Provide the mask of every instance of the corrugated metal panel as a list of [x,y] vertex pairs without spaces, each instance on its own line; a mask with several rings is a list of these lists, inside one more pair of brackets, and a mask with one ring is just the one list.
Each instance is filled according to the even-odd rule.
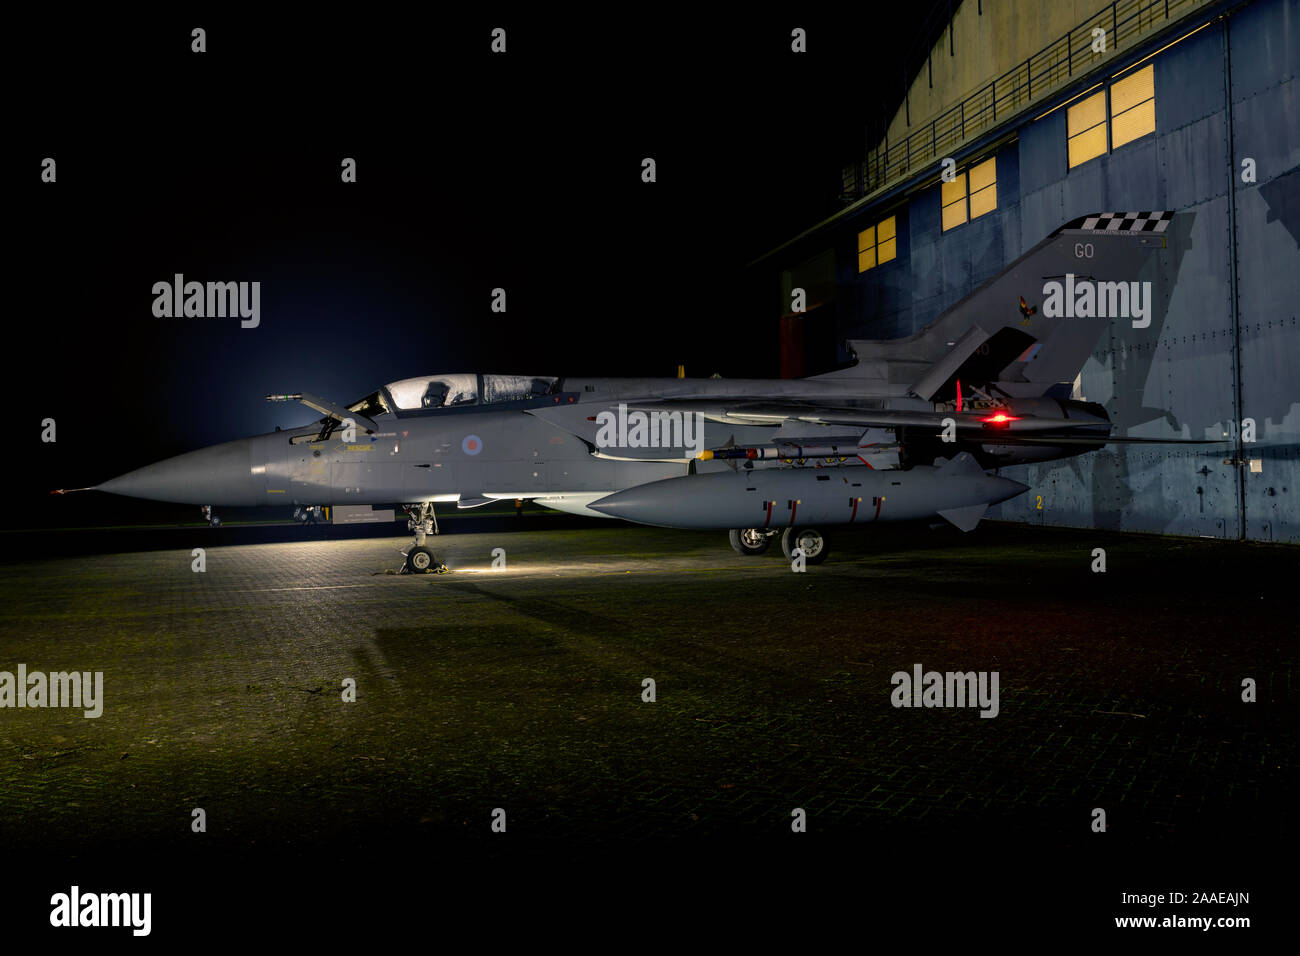
[[1156,131],[1160,154],[1160,166],[1165,188],[1166,200],[1173,209],[1187,208],[1212,198],[1226,195],[1229,180],[1227,174],[1226,117],[1222,111],[1171,132]]
[[1060,227],[1062,223],[1069,221],[1064,206],[1065,187],[1063,181],[1058,180],[1034,193],[1024,197],[1019,207],[1021,223],[1021,248],[1018,254],[1024,254],[1045,236]]
[[1238,102],[1249,99],[1297,75],[1300,56],[1300,4],[1297,0],[1260,0],[1235,14],[1231,19],[1233,99]]
[[1205,69],[1205,64],[1218,64],[1221,59],[1222,38],[1220,29],[1212,24],[1180,42],[1176,55],[1155,57],[1156,119],[1157,130],[1168,132],[1223,111],[1223,76],[1220,68]]
[[[1242,469],[1246,534],[1252,539],[1300,541],[1300,365],[1300,328],[1297,324],[1300,296],[1300,95],[1295,74],[1300,49],[1298,3],[1257,4],[1231,21],[1232,110],[1238,302],[1242,405],[1241,417],[1254,419],[1257,441],[1241,445],[1242,457],[1256,463]],[[1240,161],[1247,156],[1255,160],[1256,183],[1242,182]]]
[[1161,167],[1161,150],[1156,136],[1149,135],[1125,145],[1105,161],[1110,163],[1104,178],[1107,208],[1116,209],[1121,206],[1125,209],[1165,209],[1167,200],[1165,186],[1167,175]]
[[1053,228],[1058,228],[1065,221],[1094,212],[1119,208],[1108,200],[1108,179],[1109,157],[1103,157],[1070,170],[1063,180],[1062,204],[1065,218]]
[[1019,160],[1021,191],[1027,195],[1059,183],[1067,165],[1066,134],[1066,109],[1060,109],[1021,129],[1019,140]]

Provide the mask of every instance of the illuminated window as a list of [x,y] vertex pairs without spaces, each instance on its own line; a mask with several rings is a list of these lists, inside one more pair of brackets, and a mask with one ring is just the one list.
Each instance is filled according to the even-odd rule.
[[[1154,88],[1154,65],[1149,65],[1111,84],[1109,91],[1099,92],[1069,107],[1067,114],[1068,164],[1071,168],[1155,131]],[[1109,96],[1109,124],[1107,120],[1107,96]]]
[[972,220],[997,208],[996,168],[995,158],[991,158],[971,168],[969,172],[969,215]]
[[1115,148],[1155,131],[1154,93],[1154,68],[1152,64],[1112,84],[1110,91],[1111,149]]
[[874,226],[859,232],[858,237],[858,269],[860,273],[876,266],[876,230]]
[[876,225],[858,233],[858,267],[860,273],[880,264],[893,260],[896,256],[896,228],[895,217],[891,216]]
[[1067,112],[1068,166],[1072,168],[1088,160],[1105,153],[1107,149],[1106,94],[1102,91],[1069,107]]
[[957,174],[953,181],[941,183],[942,227],[944,231],[996,209],[997,205],[996,178],[996,157],[991,158]]
[[967,221],[966,197],[966,173],[963,169],[951,182],[942,182],[941,187],[942,217],[942,227],[944,231]]

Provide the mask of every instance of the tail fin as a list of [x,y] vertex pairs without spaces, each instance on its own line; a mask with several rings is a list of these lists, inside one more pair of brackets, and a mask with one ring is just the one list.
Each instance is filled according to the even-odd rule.
[[1193,213],[1153,212],[1092,214],[1069,222],[915,334],[893,340],[850,340],[848,344],[859,361],[852,367],[814,377],[908,384],[911,395],[936,402],[954,400],[959,380],[977,384],[996,383],[1010,394],[1022,397],[1039,396],[1075,378],[1109,322],[1132,319],[1138,329],[1150,323],[1158,300],[1161,318],[1168,295],[1154,252],[1166,248],[1166,239],[1176,218],[1189,220],[1179,230],[1189,227]]

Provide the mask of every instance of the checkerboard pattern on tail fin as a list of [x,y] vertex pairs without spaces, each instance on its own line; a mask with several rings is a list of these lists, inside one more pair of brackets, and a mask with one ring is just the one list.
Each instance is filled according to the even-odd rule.
[[1141,211],[1139,212],[1114,212],[1095,214],[1079,218],[1066,225],[1063,229],[1078,229],[1092,231],[1117,232],[1142,232],[1163,233],[1174,216],[1174,211]]

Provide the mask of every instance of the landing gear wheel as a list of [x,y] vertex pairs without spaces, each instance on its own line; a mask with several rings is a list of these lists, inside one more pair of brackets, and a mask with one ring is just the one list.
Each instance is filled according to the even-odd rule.
[[781,542],[782,550],[787,560],[793,560],[793,551],[797,548],[801,549],[808,565],[820,565],[828,555],[826,537],[815,528],[803,527],[787,529],[782,533]]
[[746,556],[755,556],[763,554],[768,550],[770,543],[769,536],[758,529],[731,529],[729,533],[729,539],[732,547],[738,554]]
[[415,546],[406,555],[405,567],[408,573],[426,573],[437,564],[435,556],[429,548],[421,546]]
[[221,525],[221,518],[215,515],[213,515],[209,520],[210,526],[214,528],[219,528]]

